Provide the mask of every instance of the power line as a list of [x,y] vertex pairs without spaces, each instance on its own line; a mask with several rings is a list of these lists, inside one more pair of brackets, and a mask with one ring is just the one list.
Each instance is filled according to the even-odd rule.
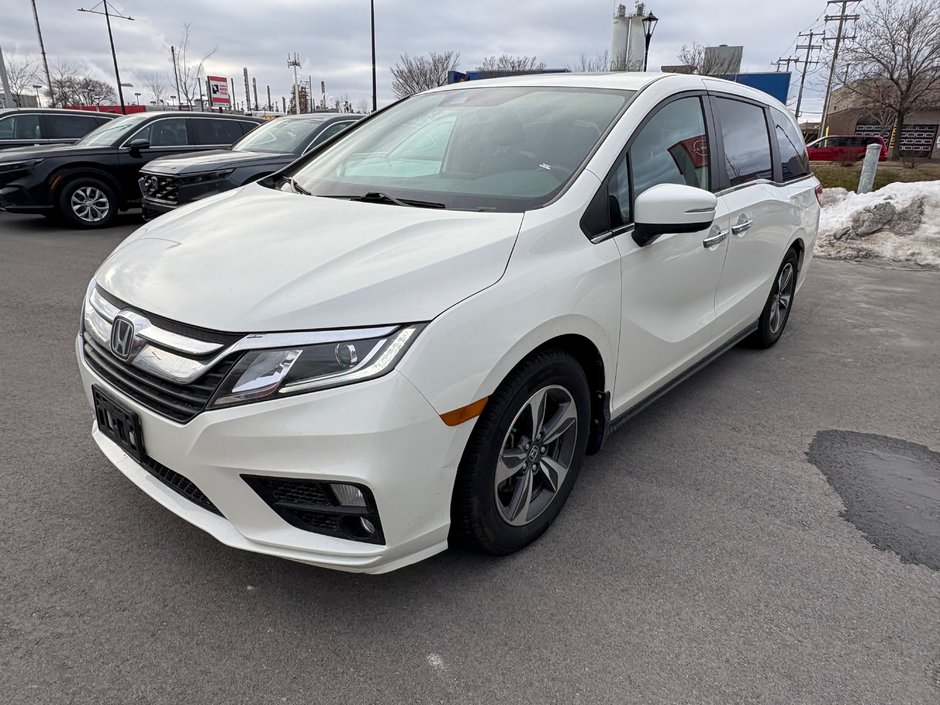
[[[848,13],[848,5],[852,3],[854,11],[862,0],[827,0],[827,9],[833,5],[842,5],[839,14],[825,15],[825,22],[838,21],[836,36],[832,38],[835,42],[833,54],[826,91],[819,133],[821,137],[825,136],[833,82],[838,60],[839,51],[843,39],[853,39],[844,36],[845,25],[846,21],[857,21],[861,15]],[[828,36],[825,40],[829,42]]]
[[805,83],[809,67],[818,65],[819,62],[811,60],[812,52],[821,49],[822,44],[814,44],[814,37],[824,37],[824,33],[820,34],[811,30],[809,33],[800,33],[797,38],[807,37],[807,43],[803,45],[797,45],[797,50],[806,50],[805,58],[802,60],[803,66],[795,113],[796,118],[799,119]]

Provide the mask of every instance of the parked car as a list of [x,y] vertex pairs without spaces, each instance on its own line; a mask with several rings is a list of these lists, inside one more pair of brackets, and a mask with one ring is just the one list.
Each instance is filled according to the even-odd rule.
[[888,157],[888,151],[884,139],[879,136],[841,136],[837,135],[820,138],[807,144],[807,150],[810,160],[817,161],[849,162],[863,160],[868,144],[878,144],[882,147],[879,157],[879,161],[886,161]]
[[267,122],[238,141],[230,149],[162,157],[151,162],[142,170],[139,183],[143,198],[144,217],[152,217],[172,210],[178,206],[239,186],[275,172],[310,150],[352,125],[363,116],[348,114],[317,114],[313,113],[280,117]]
[[742,339],[766,349],[779,341],[811,261],[820,213],[821,186],[811,172],[799,128],[782,103],[743,85],[700,76],[612,73],[534,75],[458,84],[415,95],[369,117],[340,139],[265,179],[187,206],[140,228],[106,259],[88,285],[76,348],[84,390],[95,411],[94,438],[108,460],[157,502],[230,546],[342,570],[383,572],[426,558],[454,541],[491,555],[514,552],[542,535],[563,508],[586,453],[597,453],[610,431]]
[[140,168],[158,156],[227,146],[261,123],[259,119],[246,116],[208,113],[146,112],[119,117],[89,133],[75,144],[17,148],[0,152],[0,209],[16,212],[61,216],[70,226],[82,228],[104,227],[112,223],[119,211],[140,205],[140,191],[137,181]]
[[0,150],[18,147],[52,144],[73,143],[96,128],[107,123],[118,116],[110,113],[46,108],[14,108],[12,109],[0,109]]

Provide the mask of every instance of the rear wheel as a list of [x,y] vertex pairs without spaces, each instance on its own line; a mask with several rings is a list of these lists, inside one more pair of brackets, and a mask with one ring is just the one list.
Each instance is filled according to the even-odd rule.
[[792,306],[795,293],[798,271],[798,255],[792,248],[787,254],[776,275],[770,294],[760,317],[757,331],[751,336],[750,341],[755,347],[768,348],[775,344],[782,334],[788,320]]
[[118,209],[116,191],[103,181],[92,177],[81,177],[68,182],[60,191],[58,201],[58,211],[70,225],[82,228],[97,228],[109,226],[115,219]]
[[587,443],[590,409],[589,389],[583,370],[575,359],[561,351],[545,351],[525,362],[511,374],[491,397],[471,436],[460,465],[452,502],[452,539],[470,549],[496,555],[504,555],[518,550],[535,540],[547,529],[561,511],[579,472]]

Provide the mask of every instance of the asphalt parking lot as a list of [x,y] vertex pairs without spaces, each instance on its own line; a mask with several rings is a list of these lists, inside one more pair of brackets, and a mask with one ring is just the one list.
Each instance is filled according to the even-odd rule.
[[73,349],[82,292],[99,261],[138,224],[132,216],[113,230],[86,233],[61,230],[47,220],[0,214],[0,377],[4,393],[0,421],[0,690],[6,703],[787,703],[940,703],[940,572],[871,541],[841,514],[847,505],[807,454],[817,435],[834,431],[876,435],[940,451],[940,274],[816,260],[781,343],[766,353],[737,348],[616,432],[600,455],[589,459],[565,511],[544,539],[515,556],[494,560],[452,551],[389,575],[359,577],[231,550],[159,507],[110,466],[90,439],[92,415],[80,388]]

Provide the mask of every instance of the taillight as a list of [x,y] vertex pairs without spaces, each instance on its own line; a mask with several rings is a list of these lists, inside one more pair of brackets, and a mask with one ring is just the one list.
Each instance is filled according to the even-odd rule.
[[822,184],[818,184],[815,189],[815,194],[818,202],[821,207],[823,204],[823,188]]

